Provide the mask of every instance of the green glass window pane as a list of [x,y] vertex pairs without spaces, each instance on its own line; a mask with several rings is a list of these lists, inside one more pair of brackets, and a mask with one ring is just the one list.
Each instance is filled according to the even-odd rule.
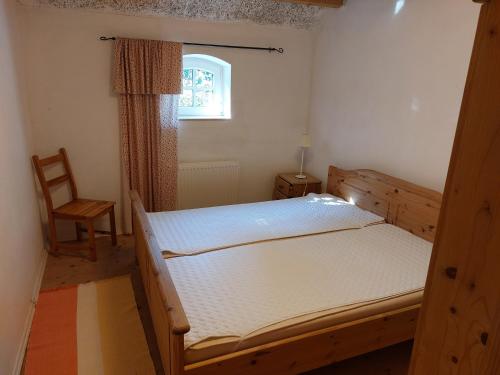
[[192,87],[193,85],[193,70],[191,69],[183,69],[183,87]]
[[200,90],[202,91],[197,91],[195,92],[194,101],[194,107],[209,107],[213,103],[213,99],[214,93],[213,95],[213,90]]
[[210,72],[204,70],[196,69],[194,72],[194,83],[196,88],[200,88],[213,89],[213,86],[214,74]]
[[192,107],[193,105],[193,91],[191,90],[186,90],[184,89],[182,94],[179,99],[179,106],[182,107]]

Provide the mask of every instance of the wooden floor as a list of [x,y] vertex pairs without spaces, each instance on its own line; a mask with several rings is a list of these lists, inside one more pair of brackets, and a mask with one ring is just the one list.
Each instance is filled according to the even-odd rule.
[[[117,247],[112,247],[109,238],[103,237],[97,240],[98,252],[98,261],[94,263],[81,256],[56,256],[49,255],[41,289],[46,289],[98,280],[131,273],[136,300],[157,374],[163,374],[163,372],[146,299],[140,279],[139,270],[134,258],[133,238],[128,236],[119,236]],[[392,347],[348,360],[308,373],[309,375],[407,375],[411,350],[411,343],[404,343]]]

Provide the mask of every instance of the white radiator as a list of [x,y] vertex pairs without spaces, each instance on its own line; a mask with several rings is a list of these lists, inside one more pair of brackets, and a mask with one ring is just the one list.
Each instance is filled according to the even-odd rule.
[[184,163],[179,163],[178,177],[177,209],[184,209],[206,207],[222,205],[234,204],[238,202],[239,177],[239,163],[235,161],[220,161],[216,162],[206,162]]

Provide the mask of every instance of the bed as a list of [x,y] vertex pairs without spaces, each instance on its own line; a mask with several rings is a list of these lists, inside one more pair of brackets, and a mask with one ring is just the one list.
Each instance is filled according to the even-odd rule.
[[[323,226],[321,232],[284,235],[278,231],[277,237],[260,239],[261,231],[256,237],[235,239],[240,244],[217,242],[195,252],[171,251],[160,245],[160,233],[146,213],[137,194],[131,192],[137,257],[166,374],[296,374],[410,339],[414,334],[431,247],[441,203],[441,194],[374,171],[365,170],[345,171],[332,166],[329,170],[327,192],[373,214],[363,216],[349,228]],[[301,277],[293,277],[307,269],[315,271],[316,279],[309,279],[311,286],[301,285]],[[255,290],[244,290],[251,275],[258,272],[260,277]],[[376,267],[390,267],[398,272],[390,272],[387,279],[379,280],[383,272],[376,272]],[[303,303],[292,304],[286,301],[301,301],[286,290],[305,296]],[[349,278],[349,274],[364,275],[352,283],[341,283]],[[325,264],[338,264],[333,273]],[[320,280],[323,284],[321,288],[314,287]],[[308,250],[315,256],[303,256]],[[272,307],[264,307],[269,301],[273,301]],[[210,272],[213,277],[205,277],[204,272]],[[387,224],[381,224],[379,218],[383,218]],[[239,304],[228,303],[239,299]]]

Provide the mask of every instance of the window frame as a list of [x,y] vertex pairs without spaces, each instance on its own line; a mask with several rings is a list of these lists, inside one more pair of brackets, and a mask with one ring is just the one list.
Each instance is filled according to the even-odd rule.
[[[179,104],[178,111],[178,120],[197,120],[220,119],[231,119],[231,65],[224,61],[213,56],[197,54],[187,54],[183,56],[183,69],[193,69],[193,87],[188,89],[193,91],[193,102],[196,91],[203,91],[203,89],[196,89],[194,86],[194,71],[197,69],[210,72],[214,75],[213,80],[213,89],[215,97],[215,103],[218,103],[213,107],[181,107]],[[184,84],[182,88],[184,92]]]

